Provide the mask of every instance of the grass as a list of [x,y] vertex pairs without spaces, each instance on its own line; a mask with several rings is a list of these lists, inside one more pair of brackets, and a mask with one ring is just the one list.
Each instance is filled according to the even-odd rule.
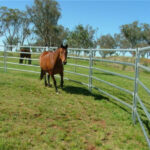
[[44,88],[43,83],[39,81],[38,76],[30,77],[30,79],[26,73],[18,73],[14,72],[2,73],[1,71],[0,88],[1,93],[0,118],[0,149],[4,150],[29,149],[35,150],[54,149],[62,150],[63,149],[71,150],[78,149],[85,149],[89,150],[96,149],[133,149],[146,150],[147,146],[139,125],[133,126],[132,124],[130,111],[117,106],[118,104],[102,95],[94,94],[90,94],[87,89],[77,84],[65,80],[64,90],[60,90],[60,94],[56,95],[53,88]]
[[[39,74],[28,73],[24,72],[17,72],[8,70],[5,74],[1,68],[0,71],[0,146],[0,150],[115,150],[146,150],[148,149],[146,141],[139,125],[140,124],[133,125],[132,122],[131,110],[122,105],[114,100],[103,95],[94,90],[92,94],[83,86],[76,83],[65,80],[64,88],[62,91],[59,87],[60,94],[56,95],[54,88],[45,88],[43,81],[39,81]],[[100,78],[125,88],[132,91],[134,83],[122,78],[94,71],[93,75]],[[125,93],[97,81],[93,81],[93,84],[131,104],[132,104],[132,97]],[[94,66],[127,75],[134,76],[133,70],[129,68],[122,70],[122,67],[118,66],[109,65],[106,63],[100,63],[96,62]],[[83,82],[88,83],[88,78],[75,76],[75,75],[65,73],[65,77],[78,80]],[[148,108],[150,104],[146,95],[140,86],[139,88],[140,95]],[[146,82],[149,78],[149,74],[141,71],[141,80],[150,88],[150,83]],[[88,73],[88,70],[84,69],[76,68],[76,72],[81,73]],[[33,69],[27,66],[13,66],[9,63],[8,67],[19,67],[23,69]],[[88,62],[84,61],[77,61],[77,64],[80,64],[88,66]],[[143,120],[147,121],[141,110],[139,105],[139,111],[141,114]],[[65,69],[68,70],[74,70],[74,68],[68,65]],[[148,131],[149,129],[149,122],[145,125]],[[68,62],[72,63],[75,61],[68,58]],[[16,62],[16,60],[12,59],[10,61]],[[59,84],[59,77],[56,82]],[[39,68],[34,69],[39,71]],[[35,64],[39,64],[36,61]]]

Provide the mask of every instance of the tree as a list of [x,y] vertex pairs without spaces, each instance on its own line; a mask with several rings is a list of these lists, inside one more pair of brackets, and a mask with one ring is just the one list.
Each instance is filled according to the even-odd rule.
[[30,19],[34,26],[34,31],[38,38],[42,40],[42,45],[46,46],[50,46],[50,45],[54,46],[54,43],[51,43],[52,39],[55,39],[55,35],[57,23],[59,18],[60,18],[61,13],[60,12],[59,3],[54,0],[34,0],[34,3],[32,7],[27,6],[27,10],[30,17]]
[[19,41],[21,45],[24,45],[25,40],[29,37],[31,33],[30,20],[27,14],[27,12],[21,12],[20,15],[21,19],[20,17],[21,21],[20,28],[19,27],[18,35]]
[[121,27],[121,32],[124,36],[130,43],[131,44],[131,48],[133,48],[137,47],[137,44],[141,42],[142,38],[142,34],[141,30],[142,30],[140,25],[139,25],[138,21],[136,21],[130,24],[126,24],[121,26],[120,29]]
[[[53,33],[52,31],[53,37],[56,37],[54,38],[50,38],[50,46],[57,46],[55,45],[60,46],[61,45],[63,41],[67,38],[68,32],[69,32],[67,28],[65,29],[63,26],[59,25],[55,27],[55,31]],[[40,38],[42,37],[38,37],[36,40],[35,45],[40,45],[38,46],[43,45],[43,39]]]
[[[17,35],[17,31],[18,33],[19,28],[21,21],[20,23],[20,19],[19,15],[20,13],[18,9],[9,9],[6,7],[1,7],[0,10],[0,25],[2,33],[5,37],[4,43],[7,44],[12,45],[18,43],[19,42],[15,40],[17,40],[18,40]],[[15,41],[15,43],[13,42]]]
[[[7,39],[3,40],[4,45],[17,45],[19,40],[18,37],[16,37],[8,36]],[[12,50],[12,47],[10,47],[10,50]]]
[[10,9],[6,7],[1,7],[0,10],[0,27],[1,33],[5,38],[3,42],[5,43],[3,44],[14,45],[15,45],[19,43],[20,42],[23,46],[23,44],[25,40],[29,34],[29,21],[26,15],[26,13],[21,11],[17,9]]
[[[100,47],[101,48],[108,49],[112,49],[116,48],[116,43],[113,37],[109,34],[105,35],[104,35],[99,38],[97,42],[97,43]],[[107,55],[111,55],[110,56],[116,52],[114,51],[100,51],[100,54],[103,55],[101,56],[105,58]]]
[[130,47],[131,47],[131,45],[129,41],[122,35],[124,34],[119,33],[121,34],[114,34],[114,38],[116,45],[117,48],[126,49]]
[[150,44],[150,24],[142,24],[142,31],[143,35],[142,33],[143,39],[144,41],[145,39],[145,41],[149,46]]
[[[116,45],[117,48],[123,49],[127,49],[131,47],[131,45],[129,41],[122,35],[124,34],[119,33],[121,34],[114,34],[114,38]],[[126,54],[126,51],[122,52],[121,52],[119,53],[124,55]],[[116,53],[118,55],[120,54],[118,53],[120,52]]]
[[[76,26],[74,30],[70,32],[69,32],[67,40],[68,40],[68,43],[70,46],[71,47],[85,48],[85,49],[89,48],[93,48],[97,46],[96,45],[94,39],[94,35],[96,31],[96,30],[92,28],[92,27],[88,25],[84,27],[83,25],[79,24],[80,25]],[[85,55],[89,52],[87,51],[83,51],[86,53],[84,53]]]
[[55,44],[53,45],[59,45],[60,46],[62,42],[62,41],[66,40],[68,35],[69,29],[67,28],[65,28],[61,25],[57,25],[55,28],[54,32],[53,33],[53,34],[55,38],[53,38],[52,37],[51,42]]

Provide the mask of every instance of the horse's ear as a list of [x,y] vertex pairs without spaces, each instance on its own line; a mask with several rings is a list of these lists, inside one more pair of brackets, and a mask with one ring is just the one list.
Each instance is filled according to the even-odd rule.
[[62,43],[60,47],[63,48],[64,47]]
[[67,49],[68,47],[67,43],[65,46],[62,44],[61,43],[61,48],[63,48]]
[[68,44],[65,46],[67,50],[68,47]]

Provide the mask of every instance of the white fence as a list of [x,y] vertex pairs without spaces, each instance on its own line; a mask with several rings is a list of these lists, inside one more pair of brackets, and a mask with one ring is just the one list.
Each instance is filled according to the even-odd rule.
[[[74,64],[73,62],[67,64],[67,66],[73,67],[75,69],[72,71],[65,69],[66,74],[72,74],[76,76],[80,76],[88,79],[88,82],[81,81],[70,78],[70,77],[65,79],[67,79],[84,85],[88,87],[88,88],[92,93],[92,89],[96,89],[97,90],[101,93],[110,97],[126,106],[131,109],[132,113],[133,124],[134,123],[135,123],[137,117],[138,122],[139,122],[145,137],[149,147],[150,149],[150,139],[146,128],[141,118],[140,114],[138,110],[138,105],[141,107],[142,111],[146,117],[149,125],[150,123],[150,114],[147,108],[143,102],[141,96],[140,98],[139,93],[138,86],[141,86],[150,96],[150,89],[141,81],[139,77],[140,71],[139,72],[140,69],[145,70],[150,73],[150,68],[141,64],[140,65],[141,54],[144,52],[148,52],[150,51],[150,47],[145,47],[147,48],[131,49],[98,49],[100,50],[94,49],[82,49],[70,48],[68,49],[69,53],[68,58],[74,60]],[[14,67],[8,67],[9,64],[16,66],[29,66],[32,68],[39,68],[39,67],[38,63],[30,65],[26,64],[21,64],[17,63],[20,61],[12,61],[20,58],[13,55],[11,56],[7,54],[17,54],[22,53],[19,51],[20,47],[14,46],[1,46],[2,53],[3,53],[0,57],[1,58],[0,63],[4,65],[0,67],[4,69],[4,71],[11,70],[21,71],[35,73],[39,73],[41,72],[30,69],[21,69]],[[125,53],[126,52],[135,53],[135,61],[133,62],[124,62],[117,60],[102,59],[101,57],[93,56],[98,52],[107,52],[105,51],[116,52],[121,52]],[[109,71],[96,66],[95,68],[94,64],[96,62],[100,62],[114,64],[118,64],[127,66],[134,67],[134,76],[125,75],[120,73],[116,73],[115,71]],[[134,85],[133,90],[130,90],[117,85],[110,82],[102,79],[99,77],[95,76],[94,71],[100,72],[111,75],[120,77],[121,78],[134,82]],[[119,90],[124,92],[132,97],[132,101],[129,103],[116,96],[97,86],[99,84],[94,84],[93,81],[103,83],[111,87]],[[55,47],[38,47],[28,46],[32,52],[29,53],[32,55],[39,55],[42,51],[47,50],[52,50],[57,48]],[[78,68],[83,69],[87,69],[87,74],[83,72],[77,72],[76,69]],[[87,53],[86,57],[84,57],[84,54],[80,55],[79,56],[80,51],[85,52]],[[30,60],[35,61],[39,61],[39,56],[37,58],[33,58]],[[85,65],[77,63],[77,62],[86,61]],[[14,48],[15,53],[7,49],[11,48],[10,47]],[[33,48],[36,49],[36,53],[32,51]],[[9,62],[8,59],[12,59]]]

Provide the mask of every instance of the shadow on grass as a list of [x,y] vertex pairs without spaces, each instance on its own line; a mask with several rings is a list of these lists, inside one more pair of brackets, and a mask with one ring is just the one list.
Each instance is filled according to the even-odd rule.
[[116,106],[130,114],[132,113],[127,109],[122,106],[120,105],[122,104],[118,104],[115,100],[109,100],[109,98],[104,96],[100,94],[95,94],[91,93],[88,89],[80,87],[72,86],[65,86],[63,89],[63,91],[68,92],[66,93],[81,95],[89,96],[93,96],[95,100],[104,100],[108,101],[113,104],[116,105]]
[[146,127],[148,131],[148,135],[150,135],[150,125],[149,120],[142,120]]
[[149,120],[144,111],[143,111],[139,113],[141,119],[143,123],[147,129],[148,134],[150,137],[150,124]]
[[103,75],[114,76],[116,75],[109,73],[96,72],[92,73],[94,74],[98,74],[101,75],[99,74]]
[[63,89],[63,91],[68,92],[66,93],[81,95],[89,96],[93,96],[95,100],[110,100],[108,98],[103,96],[99,94],[95,94],[91,93],[88,89],[80,87],[70,86],[65,86]]
[[127,107],[123,108],[125,107],[121,106],[121,104],[118,104],[117,101],[113,100],[109,101],[109,102],[115,105],[121,109],[125,111],[129,114],[131,114],[131,111],[128,111],[130,110],[125,108]]

